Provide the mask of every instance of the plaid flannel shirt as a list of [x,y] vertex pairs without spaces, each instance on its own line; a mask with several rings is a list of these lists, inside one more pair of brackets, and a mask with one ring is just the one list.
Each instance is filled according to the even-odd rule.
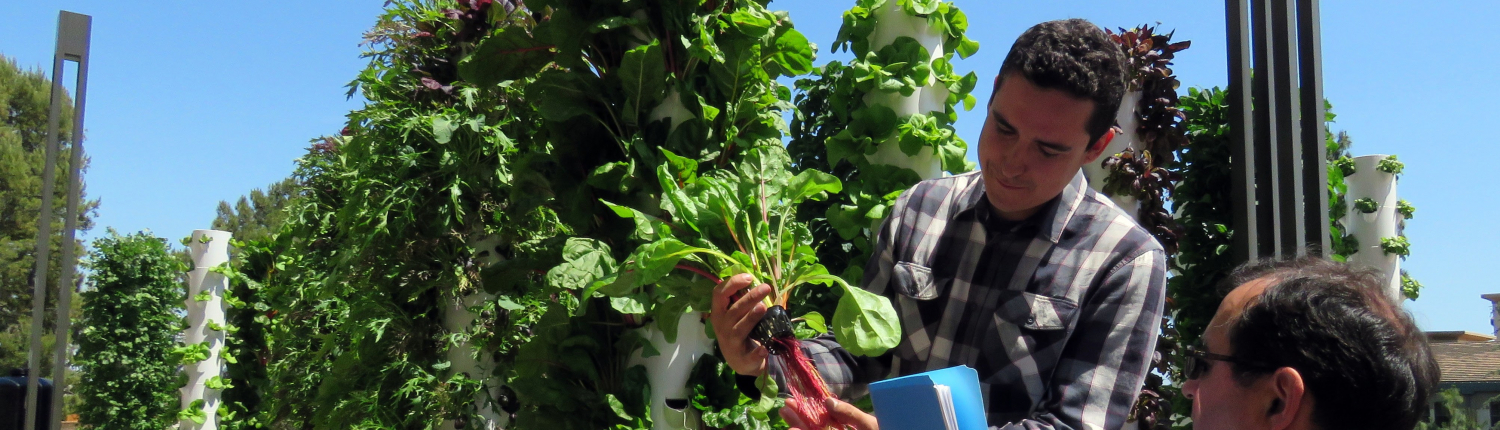
[[920,182],[898,198],[879,232],[875,252],[867,265],[862,287],[891,299],[906,335],[897,348],[879,357],[853,357],[828,336],[804,341],[802,346],[834,392],[849,400],[863,395],[868,382],[964,364],[977,369],[987,408],[987,420],[992,429],[1121,429],[1148,371],[1164,303],[1166,265],[1164,251],[1157,241],[1107,198],[1088,187],[1081,173],[1051,202],[1026,221],[1008,223],[996,217],[984,197],[982,176],[977,172]]

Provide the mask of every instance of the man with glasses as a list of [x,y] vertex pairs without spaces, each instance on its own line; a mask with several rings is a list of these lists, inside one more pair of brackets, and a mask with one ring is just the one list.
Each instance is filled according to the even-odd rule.
[[1196,430],[1243,429],[1412,429],[1426,411],[1440,374],[1423,335],[1410,316],[1384,293],[1379,275],[1323,259],[1304,258],[1295,260],[1253,263],[1236,270],[1226,285],[1232,285],[1205,333],[1202,345],[1189,348],[1182,391],[1193,402],[1192,419]]

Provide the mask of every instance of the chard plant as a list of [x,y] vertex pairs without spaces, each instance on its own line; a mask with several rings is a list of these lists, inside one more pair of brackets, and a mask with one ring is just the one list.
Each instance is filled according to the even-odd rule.
[[[786,390],[797,400],[798,412],[816,423],[831,424],[821,404],[832,395],[811,363],[803,355],[785,309],[795,289],[814,283],[838,288],[843,292],[832,319],[832,329],[843,347],[853,354],[874,356],[896,346],[900,339],[899,320],[888,299],[851,285],[818,264],[810,231],[794,218],[796,206],[806,200],[820,200],[841,190],[840,180],[828,174],[808,169],[794,175],[788,171],[790,160],[779,145],[752,148],[730,169],[696,173],[696,163],[663,150],[668,161],[657,168],[664,192],[661,209],[674,221],[669,223],[636,210],[610,204],[620,215],[637,221],[637,237],[651,241],[637,248],[618,271],[593,283],[584,294],[596,292],[618,299],[616,309],[622,312],[648,307],[633,303],[655,294],[684,298],[694,309],[707,309],[711,283],[673,290],[671,286],[693,285],[689,282],[662,282],[663,278],[676,276],[703,277],[715,285],[723,278],[744,272],[769,285],[773,292],[766,299],[769,310],[753,334],[786,372]],[[761,395],[768,399],[776,397],[775,389],[764,389]],[[658,305],[676,311],[671,300]],[[666,292],[653,292],[650,286],[661,286]],[[667,319],[657,316],[659,326]]]
[[[637,221],[636,236],[650,241],[635,250],[620,270],[593,283],[585,293],[597,292],[612,297],[630,297],[648,292],[643,289],[669,276],[700,276],[716,284],[724,277],[746,272],[773,288],[767,305],[782,314],[797,287],[816,284],[840,288],[844,294],[833,316],[833,331],[846,349],[857,355],[878,355],[898,344],[900,333],[898,319],[887,299],[851,285],[818,264],[810,231],[794,218],[797,204],[807,200],[821,200],[841,190],[840,180],[828,174],[808,169],[794,175],[788,171],[790,161],[781,147],[768,146],[751,149],[731,170],[714,170],[699,176],[693,163],[664,150],[669,162],[657,167],[664,191],[661,208],[674,222],[669,223],[639,211],[611,204],[618,214]],[[677,290],[695,309],[706,310],[711,291],[701,287]],[[789,322],[772,332],[783,338],[791,336]],[[664,285],[683,285],[678,281]]]
[[[780,147],[786,127],[781,113],[790,108],[790,92],[774,80],[810,71],[813,49],[784,13],[768,10],[764,1],[724,2],[606,2],[535,0],[524,6],[537,21],[535,27],[500,27],[459,63],[459,75],[471,85],[518,85],[540,119],[539,130],[528,138],[551,149],[517,166],[513,181],[536,193],[513,195],[553,209],[569,229],[551,237],[558,253],[530,252],[483,270],[484,284],[537,276],[566,306],[561,309],[571,318],[635,328],[653,322],[668,342],[676,341],[679,318],[686,312],[705,311],[712,282],[679,264],[718,278],[731,265],[792,291],[807,290],[792,287],[809,282],[827,283],[812,274],[811,247],[781,251],[764,243],[779,232],[740,224],[743,249],[705,236],[692,226],[711,228],[672,200],[694,181],[687,176],[663,180],[662,176],[691,170],[697,176],[734,181],[741,165],[768,147]],[[573,341],[612,345],[620,355],[590,351],[594,368],[571,362],[533,362],[531,358],[566,356],[573,346],[528,342],[508,378],[521,402],[515,425],[524,428],[589,428],[650,426],[651,411],[637,409],[620,390],[634,390],[618,379],[632,373],[621,365],[622,358],[638,348],[644,358],[657,352],[635,332],[577,329]],[[651,259],[640,258],[642,249],[691,252],[673,257],[650,253]],[[788,221],[786,235],[775,238],[790,244],[799,230]],[[737,251],[754,261],[722,260],[712,252],[735,258]],[[756,423],[769,419],[764,409],[757,409]],[[758,225],[779,214],[768,212]],[[789,167],[783,154],[779,170]]]

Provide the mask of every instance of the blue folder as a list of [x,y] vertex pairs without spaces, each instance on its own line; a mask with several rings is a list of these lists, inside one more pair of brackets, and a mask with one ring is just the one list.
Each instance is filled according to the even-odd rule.
[[944,369],[900,377],[872,383],[869,387],[876,417],[881,429],[926,430],[942,430],[946,429],[942,401],[935,386],[940,385],[948,387],[958,430],[987,430],[985,409],[976,370],[961,365]]

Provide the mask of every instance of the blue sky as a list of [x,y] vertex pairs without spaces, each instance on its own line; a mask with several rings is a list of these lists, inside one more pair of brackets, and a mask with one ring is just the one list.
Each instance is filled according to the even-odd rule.
[[[86,124],[92,167],[86,179],[90,196],[102,199],[95,237],[109,227],[122,231],[148,230],[173,239],[209,225],[219,200],[230,200],[287,176],[309,139],[340,130],[347,112],[360,106],[361,100],[345,100],[345,86],[367,62],[359,57],[361,35],[381,12],[381,1],[267,1],[236,5],[195,2],[43,1],[0,2],[0,52],[26,68],[50,68],[58,9],[94,16],[92,56]],[[1500,258],[1480,250],[1500,241],[1500,227],[1488,217],[1500,210],[1497,191],[1476,189],[1500,151],[1485,143],[1500,94],[1500,37],[1489,20],[1500,15],[1500,2],[1323,1],[1322,12],[1325,94],[1340,115],[1333,129],[1351,133],[1354,154],[1399,154],[1406,165],[1398,190],[1419,209],[1407,229],[1413,255],[1402,265],[1427,286],[1420,299],[1407,305],[1424,329],[1490,332],[1488,303],[1478,295],[1500,291]],[[1185,87],[1222,86],[1226,84],[1223,3],[1212,1],[1107,2],[1103,1],[1042,2],[957,0],[970,19],[970,37],[982,43],[978,55],[955,63],[959,72],[976,71],[981,77],[977,95],[990,93],[990,81],[1012,40],[1033,23],[1077,16],[1108,28],[1160,23],[1162,30],[1176,30],[1176,40],[1192,40],[1194,47],[1180,54],[1174,69]],[[822,48],[818,62],[848,59],[848,53],[827,53],[849,1],[779,0],[770,7],[788,11],[799,29]],[[983,114],[977,110],[961,113],[956,128],[964,139],[976,142]]]

